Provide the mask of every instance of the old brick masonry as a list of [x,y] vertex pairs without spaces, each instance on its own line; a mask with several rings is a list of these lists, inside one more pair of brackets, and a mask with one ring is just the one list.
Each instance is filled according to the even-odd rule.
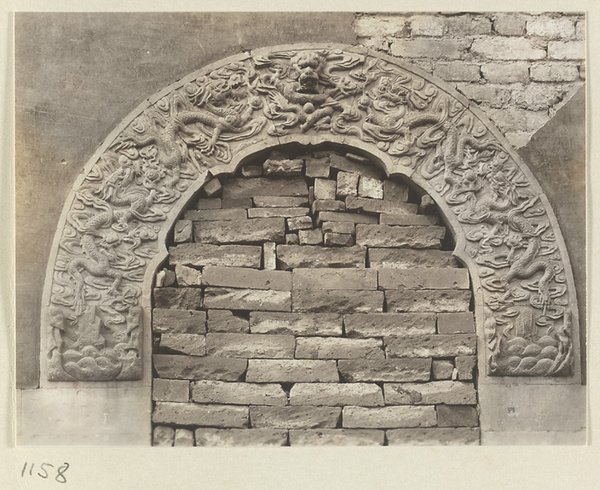
[[401,183],[385,178],[379,168],[361,156],[324,151],[303,155],[277,152],[243,166],[234,178],[209,180],[201,195],[175,224],[166,267],[157,274],[154,292],[153,327],[154,340],[153,443],[160,446],[277,445],[321,445],[479,444],[479,435],[475,372],[476,344],[469,275],[451,256],[451,243],[430,199]]

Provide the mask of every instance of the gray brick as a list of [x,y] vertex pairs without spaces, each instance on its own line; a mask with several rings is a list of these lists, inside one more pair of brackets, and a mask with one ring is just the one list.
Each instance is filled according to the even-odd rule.
[[202,210],[207,209],[221,209],[221,202],[222,202],[220,198],[202,198],[197,200],[196,205],[196,209]]
[[317,178],[314,182],[314,194],[315,200],[334,200],[336,196],[336,181],[327,179]]
[[196,446],[213,447],[253,447],[276,446],[283,446],[287,444],[288,434],[286,430],[261,429],[222,429],[200,428],[195,430]]
[[415,428],[413,429],[395,429],[386,431],[387,441],[390,446],[404,445],[417,446],[427,446],[432,445],[436,446],[459,445],[479,445],[480,434],[479,429],[471,428],[429,428],[423,429]]
[[388,200],[383,200],[352,197],[346,197],[346,210],[362,211],[372,213],[410,214],[416,214],[418,208],[417,204],[400,202]]
[[222,209],[230,209],[234,208],[243,209],[248,209],[253,207],[253,201],[249,196],[248,198],[230,199],[226,199],[222,200]]
[[205,293],[204,304],[206,308],[245,310],[278,311],[290,311],[291,307],[291,295],[289,291],[256,290],[250,289],[239,289],[212,287],[207,287]]
[[338,368],[343,381],[348,382],[402,382],[429,381],[430,377],[431,363],[431,359],[415,358],[411,359],[360,360],[342,360],[338,361]]
[[352,407],[347,406],[343,408],[342,420],[344,428],[388,428],[431,427],[436,425],[436,414],[434,406],[397,406],[370,408],[360,407]]
[[358,192],[358,188],[359,174],[341,171],[337,174],[337,179],[336,196],[339,198],[343,198],[347,196],[356,196]]
[[199,223],[194,223],[194,238],[196,242],[201,243],[217,244],[236,243],[250,243],[264,241],[272,241],[278,243],[283,243],[285,234],[285,220],[282,218],[275,217],[271,218],[261,218],[249,219],[242,221],[210,221]]
[[362,269],[365,265],[366,248],[361,247],[351,247],[336,249],[327,248],[316,246],[282,245],[278,245],[277,250],[278,268],[286,270],[309,267],[314,268],[331,267],[340,268],[357,267]]
[[581,60],[585,59],[585,41],[550,41],[548,44],[548,58],[555,60]]
[[152,382],[152,400],[157,401],[182,402],[189,402],[189,381],[185,380],[176,380],[155,378]]
[[451,379],[453,375],[454,367],[452,361],[442,360],[433,360],[432,367],[432,376],[434,380],[447,380]]
[[210,198],[218,196],[222,193],[222,186],[218,178],[213,178],[203,185],[202,189],[206,195],[206,196]]
[[154,288],[153,292],[154,300],[154,305],[156,308],[167,309],[199,310],[202,306],[202,290],[198,288],[186,288],[182,287],[178,288],[168,287],[162,288]]
[[330,164],[332,168],[345,172],[358,174],[367,177],[378,179],[382,177],[383,173],[380,169],[373,164],[368,159],[364,159],[355,155],[352,155],[345,157],[335,154],[330,154]]
[[199,381],[191,383],[191,400],[197,403],[208,404],[222,404],[245,405],[253,404],[260,405],[287,405],[287,396],[279,384],[267,384],[237,383],[213,381]]
[[488,82],[496,84],[525,83],[529,83],[529,68],[530,64],[526,62],[513,62],[509,63],[487,63],[482,65],[481,69],[483,76]]
[[323,235],[322,231],[319,227],[318,229],[311,229],[299,230],[298,233],[299,241],[300,245],[319,245],[323,243]]
[[355,234],[355,224],[350,222],[324,222],[322,225],[323,232],[327,233],[328,232],[343,234]]
[[446,18],[434,15],[417,15],[411,17],[410,20],[411,35],[414,36],[440,37],[445,34],[447,29]]
[[378,36],[390,36],[397,37],[408,36],[410,32],[407,19],[396,14],[394,15],[363,15],[355,19],[354,28],[357,36],[365,37]]
[[266,270],[275,270],[277,267],[276,248],[276,244],[273,242],[264,242],[263,245],[263,268]]
[[290,335],[252,334],[222,333],[208,333],[206,336],[206,345],[207,355],[215,357],[254,358],[294,358],[295,341],[294,337]]
[[321,225],[322,222],[346,222],[368,224],[374,224],[379,222],[377,216],[370,215],[354,213],[332,212],[323,212],[319,212],[317,218],[317,225]]
[[416,268],[403,270],[395,268],[378,270],[378,280],[380,288],[389,289],[402,289],[406,288],[411,289],[468,289],[470,286],[470,281],[469,274],[467,269],[453,268]]
[[530,71],[531,73],[531,79],[535,81],[548,82],[569,82],[578,80],[579,76],[579,72],[577,66],[569,64],[559,63],[546,63],[532,66]]
[[290,446],[370,446],[377,445],[381,446],[384,444],[385,434],[383,430],[357,429],[341,429],[300,430],[289,430]]
[[400,290],[388,290],[385,292],[388,312],[457,312],[468,311],[471,298],[471,292],[467,290],[417,290],[404,289]]
[[469,381],[473,380],[474,372],[476,365],[477,360],[476,356],[458,356],[455,360],[456,367],[458,379],[464,381]]
[[282,179],[258,178],[229,179],[224,182],[223,191],[223,199],[232,199],[251,198],[255,196],[278,196],[299,197],[308,195],[308,189],[304,178],[300,176]]
[[365,269],[347,268],[329,268],[313,269],[302,268],[293,270],[292,277],[293,289],[312,289],[351,290],[376,290],[378,285],[377,278],[377,271]]
[[380,179],[375,179],[363,176],[361,176],[359,180],[358,189],[358,195],[362,198],[383,199],[383,183]]
[[440,224],[438,217],[434,215],[414,214],[394,214],[382,213],[380,216],[380,224],[385,225],[408,226],[423,226],[436,225]]
[[353,234],[329,233],[324,233],[324,238],[323,242],[325,246],[333,246],[350,247],[355,245],[355,240]]
[[371,313],[369,314],[353,314],[344,316],[345,333],[349,337],[363,338],[374,337],[386,337],[401,336],[420,334],[434,334],[436,330],[435,325],[436,318],[434,313]]
[[169,248],[169,262],[172,264],[181,264],[195,266],[230,266],[258,268],[261,266],[262,249],[260,246],[240,245],[215,245],[190,243],[191,244],[183,244]]
[[359,224],[356,228],[356,243],[361,246],[376,247],[424,248],[439,248],[446,231],[444,227],[430,226],[396,226]]
[[450,36],[462,37],[467,36],[482,35],[491,34],[491,21],[489,18],[479,15],[459,15],[446,18],[447,30],[447,34]]
[[175,432],[174,446],[179,447],[192,447],[195,445],[194,440],[194,435],[193,431],[186,429],[181,428],[177,428]]
[[302,173],[304,166],[304,161],[301,159],[267,159],[263,165],[264,174],[268,176],[283,177],[298,175]]
[[165,354],[183,354],[195,356],[204,356],[206,352],[206,344],[204,335],[181,333],[163,333],[161,336],[159,352]]
[[189,356],[167,355],[162,355],[153,355],[153,364],[160,378],[201,380],[236,381],[241,380],[246,371],[247,361],[240,359],[203,358]]
[[218,221],[245,220],[247,216],[245,209],[234,209],[220,209],[198,210],[188,210],[184,212],[184,217],[186,220],[197,221]]
[[311,229],[313,225],[312,218],[309,216],[300,216],[302,217],[289,218],[286,220],[287,226],[288,231],[294,231]]
[[323,211],[345,211],[346,207],[344,201],[334,200],[315,200],[312,204],[311,210],[313,214]]
[[532,36],[539,36],[552,39],[567,39],[573,37],[575,33],[575,29],[574,22],[570,19],[566,17],[555,18],[540,16],[527,21],[526,28],[527,35]]
[[175,272],[178,285],[183,287],[192,286],[202,286],[202,274],[199,270],[180,264],[176,264],[175,268]]
[[250,326],[252,333],[289,334],[300,336],[310,336],[314,335],[325,336],[342,336],[342,316],[336,314],[324,313],[320,314],[298,313],[281,313],[259,312],[252,312],[250,315]]
[[295,383],[290,392],[290,405],[344,406],[347,405],[360,406],[384,406],[384,401],[382,391],[378,385],[366,383]]
[[495,16],[494,27],[495,32],[502,35],[511,36],[521,36],[525,34],[526,22],[525,18],[519,14],[499,14]]
[[248,209],[248,219],[265,218],[272,218],[281,217],[286,218],[304,216],[308,216],[309,212],[308,208],[296,207],[298,208],[286,208],[281,207],[277,208],[254,208]]
[[325,158],[317,159],[312,157],[306,159],[305,163],[306,167],[305,173],[306,177],[311,178],[329,178],[330,173],[330,169],[329,158]]
[[402,338],[386,338],[385,341],[386,352],[388,357],[393,358],[397,357],[401,358],[422,357],[422,358],[433,357],[443,358],[468,355],[473,355],[476,351],[476,335],[464,334],[447,335],[439,334],[435,335],[419,336],[414,336]]
[[299,359],[307,358],[310,359],[384,359],[384,352],[382,348],[382,341],[379,339],[355,339],[331,337],[305,337],[296,339],[296,346],[295,357]]
[[363,291],[317,290],[294,290],[292,293],[292,310],[296,312],[302,312],[325,313],[331,312],[344,313],[362,313],[383,312],[384,293],[381,291]]
[[183,220],[179,220],[175,223],[174,230],[174,237],[173,239],[175,243],[179,243],[190,242],[192,239],[193,230],[192,221],[188,219]]
[[434,74],[435,75],[446,81],[458,81],[477,82],[481,79],[480,69],[480,65],[460,62],[454,62],[450,63],[439,63],[435,65]]
[[335,428],[341,415],[341,408],[337,407],[322,407],[288,406],[278,407],[256,406],[250,406],[250,416],[252,427],[263,428],[298,429],[325,428]]
[[439,405],[436,407],[437,411],[437,425],[440,427],[477,427],[479,424],[478,416],[476,408],[462,405]]
[[531,40],[524,38],[485,37],[474,40],[471,46],[470,52],[474,55],[494,60],[533,60],[544,59],[547,52]]
[[175,431],[172,427],[164,426],[158,426],[154,427],[152,436],[152,445],[160,447],[169,447],[173,446],[174,442]]
[[228,310],[222,310],[212,309],[207,311],[208,315],[207,328],[209,332],[236,333],[249,333],[249,324],[248,320],[234,315],[232,311]]
[[190,310],[168,309],[155,308],[153,311],[153,331],[156,333],[188,333],[201,334],[206,332],[206,312],[202,311]]
[[157,402],[153,412],[152,419],[154,423],[162,423],[182,425],[210,426],[215,427],[232,427],[240,428],[248,426],[248,407],[243,407],[227,405],[200,405],[192,403]]
[[336,361],[330,360],[266,360],[252,359],[248,361],[249,366],[246,378],[246,382],[267,383],[333,382],[339,382],[339,377],[336,365]]
[[443,334],[466,333],[475,333],[475,327],[473,313],[471,312],[464,312],[462,313],[439,313],[437,319],[437,329],[438,333]]
[[384,384],[385,405],[420,405],[451,404],[458,405],[477,404],[476,392],[473,384],[451,381],[438,381],[426,383],[388,383]]
[[400,249],[378,248],[369,248],[368,255],[368,260],[371,268],[391,268],[410,269],[414,267],[455,267],[459,264],[449,251],[433,250],[420,250]]
[[408,187],[405,185],[395,181],[389,179],[384,181],[383,186],[384,200],[399,202],[406,202],[408,199]]
[[410,58],[429,58],[433,52],[441,59],[460,59],[465,56],[467,48],[469,47],[469,41],[464,39],[426,39],[412,39],[408,40],[400,39],[394,41],[391,46],[391,54],[394,56]]
[[292,273],[284,271],[256,270],[245,268],[208,266],[204,268],[203,279],[203,284],[208,286],[237,287],[256,289],[267,289],[279,291],[287,291],[291,290],[292,282]]
[[308,206],[308,197],[293,197],[271,196],[254,196],[252,199],[256,207],[274,208],[291,208],[295,207]]

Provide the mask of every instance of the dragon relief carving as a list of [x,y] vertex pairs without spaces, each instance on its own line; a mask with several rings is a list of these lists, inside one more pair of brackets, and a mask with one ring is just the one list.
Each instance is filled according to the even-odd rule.
[[549,219],[531,185],[499,141],[462,102],[428,80],[379,57],[333,49],[308,49],[275,52],[231,63],[177,84],[169,93],[146,107],[109,145],[77,189],[61,237],[53,275],[50,305],[45,311],[49,380],[133,380],[141,377],[141,286],[148,261],[158,252],[157,236],[180,197],[204,169],[230,162],[237,151],[250,143],[293,133],[343,135],[350,144],[353,138],[372,145],[389,155],[394,162],[419,173],[454,211],[467,239],[467,252],[474,258],[484,291],[484,324],[489,348],[488,370],[491,375],[569,375],[573,358],[571,314],[563,262]]

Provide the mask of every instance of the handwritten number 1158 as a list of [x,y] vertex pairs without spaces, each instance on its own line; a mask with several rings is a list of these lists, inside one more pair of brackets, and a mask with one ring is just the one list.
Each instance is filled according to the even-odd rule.
[[[67,481],[65,473],[69,467],[69,464],[65,462],[63,465],[59,466],[56,470],[56,475],[51,475],[52,470],[48,471],[45,467],[54,468],[54,465],[47,463],[43,463],[39,465],[40,469],[36,475],[46,480],[50,476],[54,476],[55,481],[62,483],[66,483]],[[30,477],[34,475],[33,471],[34,471],[35,464],[26,462],[23,466],[21,477],[25,477],[28,473]],[[29,465],[29,472],[27,470]]]

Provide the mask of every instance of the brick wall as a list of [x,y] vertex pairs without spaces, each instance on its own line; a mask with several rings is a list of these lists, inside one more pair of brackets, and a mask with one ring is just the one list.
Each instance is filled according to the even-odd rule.
[[389,53],[421,68],[448,82],[479,106],[517,149],[523,146],[585,82],[585,18],[583,14],[542,13],[538,14],[513,13],[425,14],[408,14],[358,14],[353,25],[360,44]]
[[452,245],[429,198],[401,183],[385,179],[381,171],[361,156],[324,151],[303,155],[277,152],[243,166],[235,177],[207,182],[199,197],[174,226],[167,266],[157,274],[153,309],[154,355],[154,445],[266,445],[477,444],[479,440],[477,401],[474,375],[476,348],[469,275],[451,256]]

